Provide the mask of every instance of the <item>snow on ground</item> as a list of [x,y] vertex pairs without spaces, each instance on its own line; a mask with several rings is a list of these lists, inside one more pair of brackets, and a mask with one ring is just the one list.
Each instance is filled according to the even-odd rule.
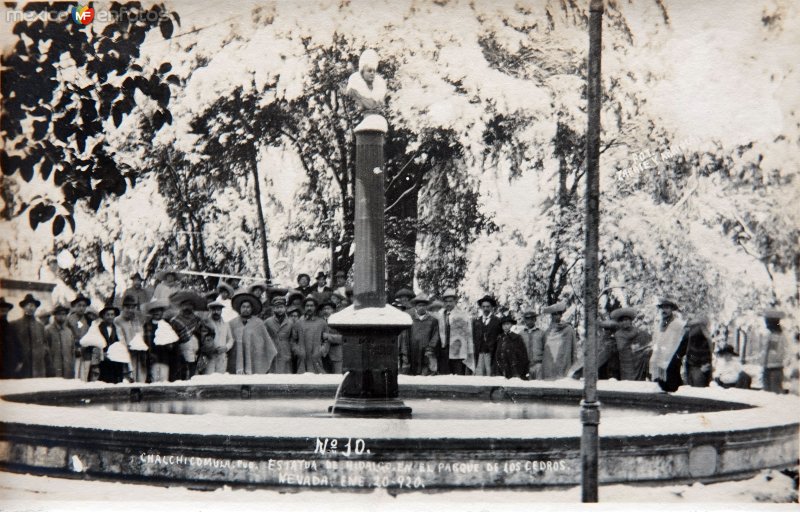
[[[213,435],[282,437],[356,436],[366,438],[390,436],[410,439],[442,436],[442,420],[410,420],[334,418],[304,418],[301,423],[294,418],[271,418],[241,417],[231,424],[224,415],[213,414],[195,415],[173,415],[153,425],[151,413],[99,410],[88,416],[79,408],[8,402],[0,399],[0,415],[4,420],[28,424],[72,426],[117,430],[192,433],[202,435]],[[800,398],[794,395],[779,395],[757,391],[729,389],[682,387],[674,395],[746,403],[756,407],[748,409],[688,414],[668,414],[669,421],[630,422],[630,418],[604,418],[600,432],[602,436],[646,436],[683,434],[700,431],[721,432],[744,428],[759,428],[797,423],[800,413]],[[544,438],[575,437],[580,435],[580,422],[568,419],[546,419],[535,422],[507,419],[503,420],[448,420],[448,437],[474,438],[476,430],[493,432],[496,437],[540,437]],[[422,377],[400,376],[400,386],[413,384],[431,387],[459,384],[463,385],[582,389],[582,382],[568,379],[553,382],[510,380],[499,377],[450,376]],[[272,384],[298,385],[309,384],[337,385],[342,379],[339,375],[255,375],[247,376],[219,375],[195,377],[189,384],[211,385]],[[76,380],[50,379],[30,379],[19,381],[0,381],[0,395],[27,392],[74,389],[114,389],[143,386],[135,384],[84,383]],[[650,382],[601,381],[598,389],[643,394],[659,393],[657,385]],[[167,386],[186,386],[187,382],[163,383]]]
[[[541,490],[456,490],[435,492],[391,494],[383,490],[367,492],[296,491],[290,492],[262,489],[252,490],[224,487],[211,491],[197,490],[180,486],[166,487],[154,485],[66,479],[0,472],[0,492],[4,510],[35,510],[52,507],[57,501],[59,510],[85,510],[108,507],[107,501],[114,500],[114,510],[179,510],[190,507],[197,510],[227,506],[242,511],[248,504],[261,506],[261,510],[294,510],[322,506],[324,510],[345,510],[352,512],[363,510],[426,510],[493,511],[518,510],[520,506],[535,504],[537,510],[569,510],[566,504],[580,504],[580,488]],[[776,471],[765,471],[747,480],[709,484],[673,485],[617,485],[601,486],[599,492],[601,503],[630,503],[653,502],[666,509],[711,510],[797,510],[797,493],[792,479]],[[629,507],[614,506],[593,509],[622,510],[640,510],[641,506]],[[764,507],[759,505],[766,503],[794,503],[793,505]],[[561,503],[547,508],[547,503]]]

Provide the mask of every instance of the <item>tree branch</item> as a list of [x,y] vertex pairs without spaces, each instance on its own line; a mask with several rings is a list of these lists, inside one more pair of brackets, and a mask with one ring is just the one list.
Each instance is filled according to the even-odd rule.
[[384,213],[387,213],[404,199],[405,197],[406,196],[417,188],[417,184],[415,182],[415,184],[401,194],[389,207],[385,208]]

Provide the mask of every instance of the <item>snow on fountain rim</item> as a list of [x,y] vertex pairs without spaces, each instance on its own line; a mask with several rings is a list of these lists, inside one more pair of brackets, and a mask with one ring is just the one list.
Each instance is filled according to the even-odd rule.
[[[500,420],[445,420],[349,418],[272,418],[210,414],[198,415],[160,414],[154,422],[155,413],[94,410],[89,414],[81,407],[55,406],[12,402],[0,399],[0,416],[2,422],[49,426],[92,428],[119,431],[277,438],[351,437],[369,439],[395,438],[404,439],[427,438],[518,438],[525,439],[579,437],[582,425],[578,419]],[[800,417],[800,397],[748,390],[682,387],[673,395],[750,404],[752,409],[685,414],[673,413],[660,416],[601,418],[600,437],[624,437],[675,435],[697,433],[726,432],[797,424]],[[196,376],[190,381],[156,384],[165,387],[240,385],[338,385],[341,375],[226,375]],[[400,376],[400,384],[430,387],[457,385],[581,390],[582,382],[569,379],[546,382],[495,377],[451,376],[422,377]],[[111,384],[50,378],[0,381],[0,395],[49,391],[116,389],[150,386],[146,384]],[[646,394],[659,392],[656,383],[627,381],[600,381],[599,390]]]

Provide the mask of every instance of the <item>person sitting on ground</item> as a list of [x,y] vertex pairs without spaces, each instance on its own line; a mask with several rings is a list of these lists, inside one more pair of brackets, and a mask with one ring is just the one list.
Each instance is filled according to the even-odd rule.
[[714,382],[724,388],[734,388],[749,389],[751,385],[751,377],[744,371],[741,363],[738,359],[739,354],[731,346],[727,344],[717,351],[716,356],[717,356],[713,371]]

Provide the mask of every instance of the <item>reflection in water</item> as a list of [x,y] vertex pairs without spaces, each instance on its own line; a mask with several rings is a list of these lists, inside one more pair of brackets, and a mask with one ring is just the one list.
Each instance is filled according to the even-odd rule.
[[[132,402],[92,403],[84,405],[87,409],[103,409],[116,411],[162,413],[193,415],[212,414],[228,416],[293,417],[327,417],[327,409],[332,403],[332,399],[318,398],[258,398],[246,399],[233,398],[229,399],[181,399]],[[579,403],[560,403],[537,401],[484,401],[474,400],[404,399],[405,403],[413,409],[413,419],[577,419],[579,415]],[[638,416],[648,416],[660,414],[658,410],[610,405],[603,405],[603,417]]]

